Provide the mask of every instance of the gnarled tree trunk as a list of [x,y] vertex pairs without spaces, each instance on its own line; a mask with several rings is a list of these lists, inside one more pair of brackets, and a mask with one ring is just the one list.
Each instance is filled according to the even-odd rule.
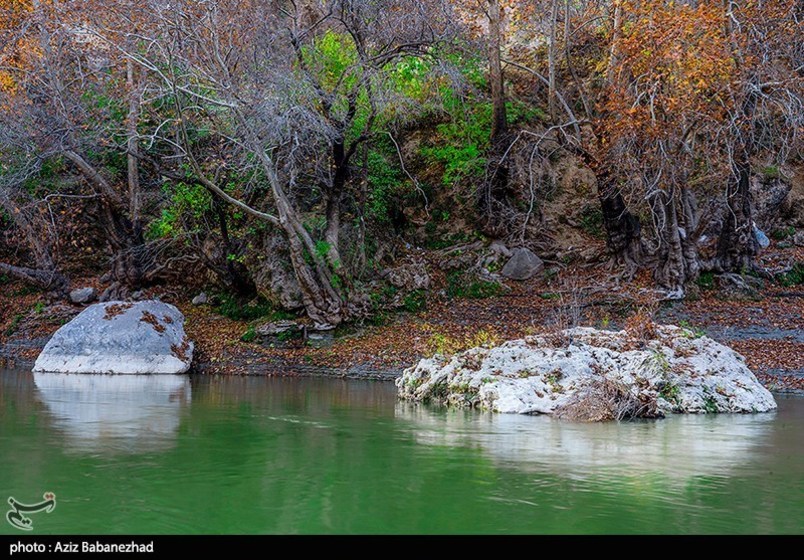
[[8,274],[15,278],[22,280],[43,289],[48,290],[60,296],[66,294],[69,284],[68,279],[62,274],[54,269],[48,270],[23,267],[0,262],[0,273]]
[[745,150],[739,150],[735,156],[732,175],[727,185],[726,198],[726,210],[720,235],[718,239],[716,260],[714,269],[724,272],[741,272],[752,267],[754,259],[758,251],[758,246],[753,229],[753,216],[752,199],[750,188],[751,167]]
[[[102,295],[103,300],[124,298],[130,290],[136,290],[141,286],[143,275],[140,254],[143,244],[143,233],[141,227],[133,223],[126,213],[135,210],[139,212],[138,203],[126,208],[122,197],[98,170],[93,167],[85,158],[73,150],[66,150],[63,155],[72,162],[97,192],[100,198],[100,218],[112,255],[110,274],[112,285]],[[137,175],[129,186],[131,194],[138,196],[139,180]]]
[[641,264],[643,259],[643,248],[641,236],[641,226],[638,218],[629,211],[622,194],[610,175],[605,171],[598,174],[598,198],[600,202],[604,228],[606,232],[607,248],[615,264],[625,267],[627,275],[633,275]]
[[511,142],[508,132],[506,104],[502,63],[503,29],[503,11],[499,0],[488,0],[487,12],[488,22],[488,58],[492,105],[492,120],[491,125],[488,176],[479,189],[477,197],[480,229],[487,235],[494,237],[506,237],[512,224],[508,224],[505,216],[508,206],[507,199],[509,183],[509,167],[503,156]]
[[[678,298],[683,297],[687,283],[697,278],[700,268],[695,240],[696,221],[694,200],[688,189],[683,188],[678,194],[674,189],[656,191],[651,199],[651,204],[657,231],[657,262],[653,277],[659,285],[669,290],[669,297]],[[677,206],[680,202],[681,208],[680,216]]]

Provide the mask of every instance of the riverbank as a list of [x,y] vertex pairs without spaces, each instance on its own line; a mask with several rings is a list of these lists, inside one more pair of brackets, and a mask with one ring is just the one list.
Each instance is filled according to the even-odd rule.
[[[261,321],[236,321],[222,315],[212,306],[190,304],[191,295],[155,289],[147,291],[144,297],[159,297],[178,306],[186,317],[186,331],[196,343],[195,371],[202,374],[332,376],[391,379],[424,356],[512,339],[577,324],[616,329],[637,313],[663,323],[676,324],[699,330],[740,352],[765,386],[774,391],[804,391],[804,285],[788,287],[752,279],[752,289],[734,289],[708,277],[682,301],[663,301],[645,272],[623,285],[601,265],[567,267],[558,276],[508,285],[508,292],[484,299],[448,298],[444,292],[434,291],[423,310],[390,315],[382,324],[354,325],[338,329],[329,343],[312,345],[303,339],[280,341],[243,340]],[[0,360],[24,366],[32,362],[51,334],[83,308],[62,303],[46,306],[38,293],[26,292],[22,285],[6,285],[0,298],[2,309],[0,339]],[[804,261],[804,254],[794,256]]]

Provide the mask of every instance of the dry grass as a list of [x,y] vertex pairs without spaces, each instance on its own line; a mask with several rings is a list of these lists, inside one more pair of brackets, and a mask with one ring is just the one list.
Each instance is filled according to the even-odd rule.
[[555,415],[559,418],[575,421],[587,422],[616,421],[640,418],[655,418],[663,416],[657,407],[656,398],[644,401],[632,394],[626,385],[607,379],[592,382],[588,387],[574,395],[570,400],[555,411]]

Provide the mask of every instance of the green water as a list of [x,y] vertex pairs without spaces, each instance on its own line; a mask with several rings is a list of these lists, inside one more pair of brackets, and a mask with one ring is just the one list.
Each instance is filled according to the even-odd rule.
[[[804,398],[779,397],[779,412],[762,415],[676,417],[654,422],[588,425],[565,423],[547,418],[446,411],[397,403],[393,384],[327,379],[216,378],[168,378],[155,382],[104,376],[43,376],[7,371],[0,374],[0,505],[10,496],[27,503],[39,501],[46,490],[57,494],[55,511],[30,514],[36,533],[801,533],[804,529]],[[19,533],[1,517],[0,533]]]

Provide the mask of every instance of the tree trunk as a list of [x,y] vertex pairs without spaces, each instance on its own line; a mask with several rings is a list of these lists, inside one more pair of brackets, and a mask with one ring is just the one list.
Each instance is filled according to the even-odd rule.
[[507,200],[509,180],[509,170],[507,162],[502,159],[508,147],[508,132],[501,50],[503,45],[502,10],[499,0],[488,0],[489,35],[488,40],[489,77],[491,85],[492,111],[488,173],[487,179],[478,189],[477,199],[479,216],[479,227],[483,233],[491,237],[500,238],[509,235],[512,224],[506,218],[509,213],[509,204]]
[[326,262],[317,252],[315,244],[300,219],[281,183],[271,158],[263,149],[259,140],[248,127],[248,123],[243,118],[243,123],[248,131],[249,139],[270,183],[274,202],[278,215],[278,224],[286,234],[288,241],[288,248],[292,266],[302,293],[302,301],[308,316],[319,326],[336,326],[348,318],[345,302],[338,288],[334,285],[331,272]]
[[614,0],[614,9],[612,33],[612,38],[609,51],[609,59],[606,74],[606,83],[613,84],[616,79],[615,74],[617,70],[619,59],[619,44],[622,31],[622,9],[621,0]]
[[251,278],[245,265],[235,260],[229,259],[227,255],[240,252],[230,237],[225,214],[220,199],[213,198],[213,210],[218,220],[224,247],[223,256],[224,263],[217,262],[213,263],[204,255],[205,251],[201,252],[207,262],[210,269],[214,271],[222,281],[238,295],[244,297],[252,297],[257,291],[256,285]]
[[654,273],[654,278],[659,285],[669,290],[669,297],[680,299],[684,294],[685,285],[696,278],[700,269],[694,236],[695,220],[694,203],[688,189],[682,189],[679,196],[682,207],[682,215],[678,214],[675,192],[662,190],[656,193],[650,200],[657,228],[658,249],[656,256],[658,260]]
[[504,80],[502,68],[501,51],[503,43],[502,20],[502,10],[499,0],[488,0],[489,38],[488,44],[489,76],[491,88],[492,102],[491,143],[493,147],[507,131],[507,118],[505,102]]
[[[99,171],[75,151],[68,150],[63,153],[79,170],[82,174],[96,190],[100,198],[100,218],[112,255],[110,274],[114,285],[103,294],[108,298],[119,299],[125,296],[129,290],[136,290],[141,286],[143,274],[140,251],[143,245],[143,233],[141,227],[137,228],[125,214],[126,210],[124,200]],[[139,182],[137,178],[137,192]]]
[[753,230],[753,222],[752,199],[750,188],[751,169],[745,149],[739,149],[735,155],[732,176],[728,183],[726,195],[726,212],[718,242],[715,268],[720,271],[741,273],[745,269],[750,269],[753,265],[753,261],[758,251],[758,245]]
[[[643,261],[643,248],[641,236],[641,225],[639,219],[630,212],[619,188],[609,171],[605,155],[600,162],[589,156],[585,156],[589,165],[594,169],[598,180],[598,193],[607,239],[607,247],[614,263],[626,267],[627,276],[633,276]],[[607,86],[612,89],[618,79],[615,73],[622,22],[622,10],[620,0],[615,0],[613,28],[606,79]],[[605,128],[600,135],[605,150],[607,145]],[[598,121],[604,121],[606,116],[599,116]]]
[[26,267],[22,267],[0,262],[0,272],[11,275],[16,278],[34,285],[40,288],[48,290],[61,296],[66,294],[69,284],[68,279],[58,271],[54,270],[35,269]]
[[698,244],[699,240],[698,233],[699,220],[697,206],[693,192],[689,189],[685,187],[681,189],[681,195],[683,226],[685,233],[683,247],[684,258],[687,266],[687,282],[698,280],[701,270],[701,266],[700,255],[698,251]]
[[598,174],[598,193],[607,239],[607,248],[615,264],[625,266],[627,275],[633,275],[642,262],[643,256],[643,249],[641,237],[641,226],[638,218],[628,210],[624,199],[618,187],[614,183],[607,171]]
[[339,250],[339,240],[341,203],[349,171],[349,162],[346,156],[344,143],[340,141],[333,144],[332,154],[334,169],[332,184],[325,190],[326,204],[326,224],[324,239],[327,244],[327,259],[334,272],[340,274],[343,268]]
[[140,182],[138,164],[138,134],[137,127],[139,119],[141,90],[137,86],[134,63],[129,57],[127,63],[127,84],[129,99],[129,105],[127,119],[127,172],[129,191],[129,217],[135,234],[142,231],[141,218]]
[[548,54],[548,102],[549,114],[552,121],[556,120],[556,59],[557,47],[556,43],[557,39],[558,1],[559,0],[553,0],[550,19],[549,43]]

